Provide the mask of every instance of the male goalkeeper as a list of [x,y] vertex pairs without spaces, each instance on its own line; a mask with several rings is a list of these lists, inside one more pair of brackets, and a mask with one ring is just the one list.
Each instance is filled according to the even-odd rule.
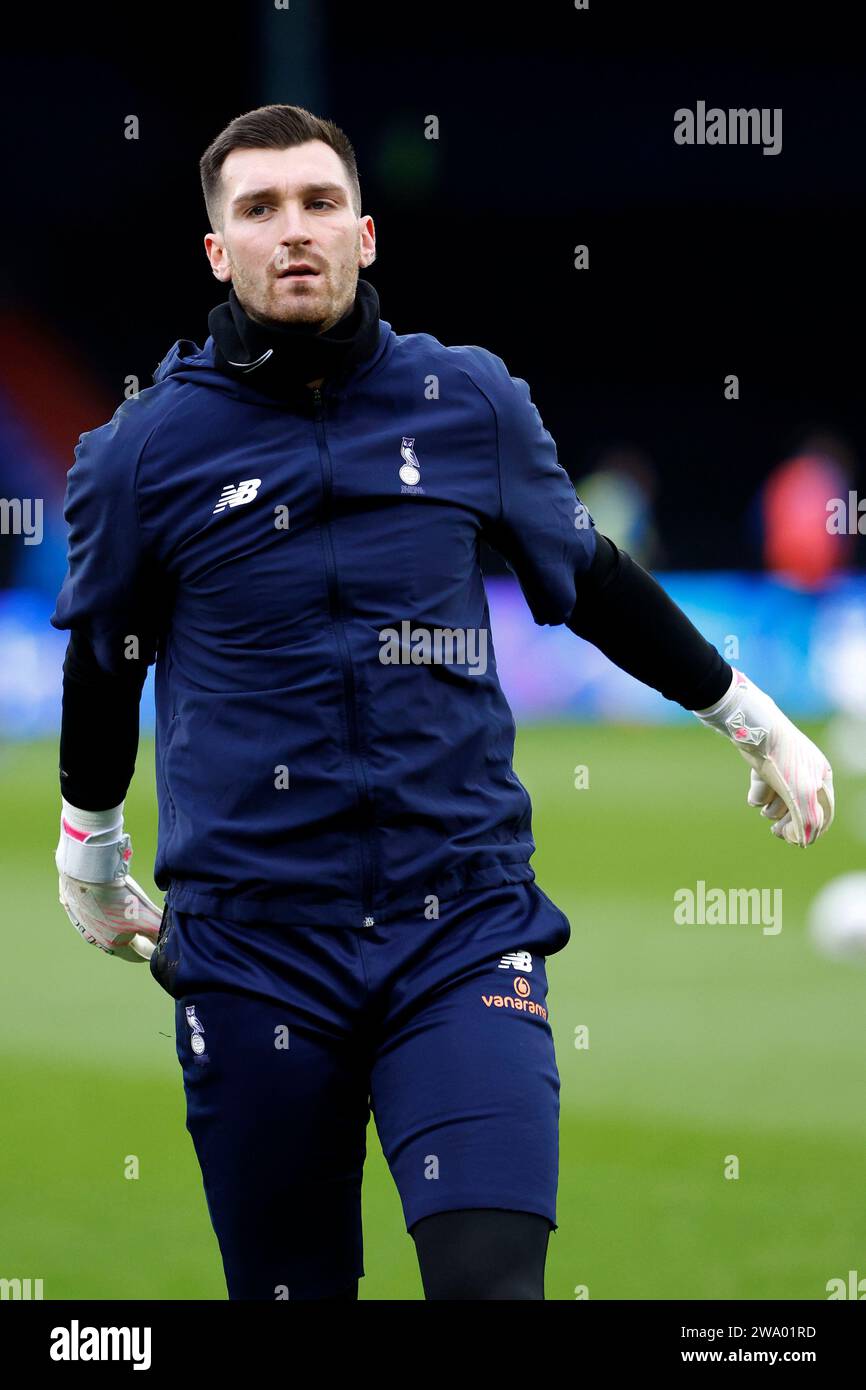
[[[826,759],[744,675],[733,671],[647,573],[599,532],[571,485],[524,382],[481,346],[445,347],[427,333],[396,334],[380,317],[377,293],[358,275],[376,256],[373,220],[362,213],[354,150],[340,129],[295,106],[268,106],[234,119],[201,157],[210,268],[229,296],[211,312],[206,343],[176,342],[148,387],[80,441],[68,481],[69,568],[51,622],[71,633],[64,669],[59,849],[61,901],[86,941],[128,960],[151,954],[151,973],[176,1002],[176,1035],[192,1134],[231,1299],[355,1299],[362,1270],[361,1188],[366,1126],[372,1110],[430,1299],[541,1299],[549,1232],[556,1227],[559,1083],[547,1006],[546,958],[566,946],[571,924],[534,882],[530,798],[512,770],[514,723],[498,682],[478,550],[483,537],[505,557],[538,624],[563,624],[736,744],[752,767],[749,799],[791,845],[810,846],[833,820],[832,775]],[[131,879],[122,807],[135,764],[141,684],[156,661],[158,837],[154,879],[167,896],[162,915]]]

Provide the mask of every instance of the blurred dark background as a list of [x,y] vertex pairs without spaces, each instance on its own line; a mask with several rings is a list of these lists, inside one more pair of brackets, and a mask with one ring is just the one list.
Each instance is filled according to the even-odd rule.
[[[771,471],[823,438],[853,487],[863,488],[862,356],[864,208],[864,60],[854,11],[835,6],[620,4],[459,5],[358,7],[301,0],[216,6],[180,2],[106,11],[85,5],[39,13],[7,33],[0,86],[7,209],[2,225],[3,355],[0,490],[6,496],[23,468],[44,479],[48,513],[80,432],[110,417],[131,374],[144,385],[177,337],[204,342],[208,310],[225,295],[210,275],[201,242],[207,226],[196,166],[203,149],[232,116],[268,101],[298,102],[342,125],[357,149],[364,211],[374,216],[380,249],[370,277],[393,329],[489,347],[527,381],[564,464],[577,481],[627,453],[650,482],[654,542],[644,557],[670,568],[760,568],[765,558],[758,494]],[[783,152],[769,157],[758,147],[681,147],[673,140],[673,112],[702,98],[708,105],[783,108]],[[590,270],[573,269],[573,247],[588,244]],[[740,400],[724,399],[724,377],[739,376]],[[424,139],[424,119],[439,116],[439,141]],[[861,564],[863,541],[850,540],[845,563]],[[140,139],[123,138],[129,114],[140,118]],[[6,545],[6,582],[15,563]]]
[[[490,348],[524,379],[598,525],[649,566],[719,650],[807,727],[833,760],[839,794],[836,826],[808,856],[774,846],[746,806],[746,766],[680,707],[622,672],[565,628],[536,627],[513,581],[500,573],[487,582],[498,672],[519,728],[516,769],[533,796],[540,882],[575,925],[570,951],[560,953],[551,1019],[562,1073],[561,1228],[551,1243],[547,1296],[575,1301],[577,1279],[598,1299],[822,1299],[864,1262],[863,1152],[863,892],[866,833],[866,537],[827,533],[827,499],[866,491],[863,395],[865,53],[855,4],[610,0],[396,5],[260,0],[6,7],[0,61],[0,128],[5,214],[0,225],[0,499],[44,498],[44,537],[38,545],[0,530],[0,864],[4,891],[3,1118],[0,1276],[38,1276],[48,1299],[223,1299],[224,1286],[194,1154],[181,1124],[168,998],[80,945],[60,921],[51,857],[57,820],[57,736],[66,635],[48,624],[65,566],[64,482],[79,435],[111,417],[132,377],[142,386],[177,338],[205,339],[208,310],[225,296],[206,263],[198,158],[231,118],[265,102],[300,103],[342,125],[357,149],[364,208],[376,221],[379,255],[369,274],[392,328]],[[365,1299],[420,1297],[417,1264],[373,1125],[364,1180]],[[694,880],[784,891],[785,932],[765,940],[758,927],[672,925],[671,894]],[[674,144],[674,111],[697,104],[783,109],[783,152]],[[149,893],[157,827],[150,741],[125,803],[136,877]],[[810,898],[837,875],[815,918],[846,968],[815,956],[804,933]],[[732,1145],[743,1158],[743,1182],[720,1182],[718,1160]],[[154,727],[151,676],[142,703],[142,731]],[[679,719],[689,729],[612,728]],[[586,243],[590,270],[573,269],[573,247]],[[740,399],[724,399],[724,377],[738,375]],[[440,140],[424,140],[424,119],[439,118]],[[140,120],[140,139],[123,138],[128,115]],[[577,770],[591,769],[592,791],[578,791]],[[585,1022],[593,1050],[575,1050]]]

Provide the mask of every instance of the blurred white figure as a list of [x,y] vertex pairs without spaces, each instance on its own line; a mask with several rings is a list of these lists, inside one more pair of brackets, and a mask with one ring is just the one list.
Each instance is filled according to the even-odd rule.
[[866,964],[866,872],[844,874],[830,882],[818,893],[810,908],[808,922],[809,935],[819,953],[837,961],[856,961]]

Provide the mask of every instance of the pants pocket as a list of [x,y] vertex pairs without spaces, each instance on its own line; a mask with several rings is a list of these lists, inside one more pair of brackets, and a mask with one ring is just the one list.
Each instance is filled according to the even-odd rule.
[[150,960],[150,968],[152,976],[164,991],[176,999],[176,978],[180,959],[179,940],[174,915],[168,901],[166,901],[155,949]]
[[555,938],[545,954],[552,955],[561,950],[567,945],[570,939],[572,930],[570,920],[566,915],[543,891],[534,881],[532,887],[558,920],[559,928],[556,933]]

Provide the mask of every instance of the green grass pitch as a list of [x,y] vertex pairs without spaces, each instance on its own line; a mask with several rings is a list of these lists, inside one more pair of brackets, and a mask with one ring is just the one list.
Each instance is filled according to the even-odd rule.
[[[563,1085],[558,1230],[551,1238],[546,1297],[568,1301],[585,1285],[591,1299],[822,1299],[828,1279],[866,1272],[866,1204],[862,1201],[866,1113],[866,969],[818,959],[804,934],[806,907],[819,887],[838,873],[865,865],[866,849],[845,817],[855,786],[837,777],[839,819],[827,839],[805,852],[775,842],[765,822],[745,804],[749,770],[733,749],[697,725],[647,729],[561,724],[521,728],[515,767],[534,798],[537,881],[573,922],[570,945],[549,961],[550,1013]],[[0,1013],[3,1137],[0,1153],[0,1277],[43,1278],[45,1298],[225,1298],[221,1267],[184,1118],[182,1083],[174,1051],[172,1003],[142,968],[111,960],[80,942],[57,904],[53,858],[58,821],[55,743],[7,745],[0,754],[0,815],[3,832],[3,1007]],[[365,1299],[422,1298],[414,1249],[371,1121],[365,1179]],[[673,893],[700,880],[711,886],[783,889],[783,929],[769,936],[757,925],[674,925]],[[144,741],[126,810],[135,848],[133,873],[160,902],[151,880],[156,824],[151,744]],[[140,1160],[138,1180],[123,1177],[127,1154]],[[589,787],[574,789],[575,766],[589,768]],[[727,1155],[739,1160],[739,1179],[725,1180]],[[590,1047],[574,1046],[585,1027]]]

